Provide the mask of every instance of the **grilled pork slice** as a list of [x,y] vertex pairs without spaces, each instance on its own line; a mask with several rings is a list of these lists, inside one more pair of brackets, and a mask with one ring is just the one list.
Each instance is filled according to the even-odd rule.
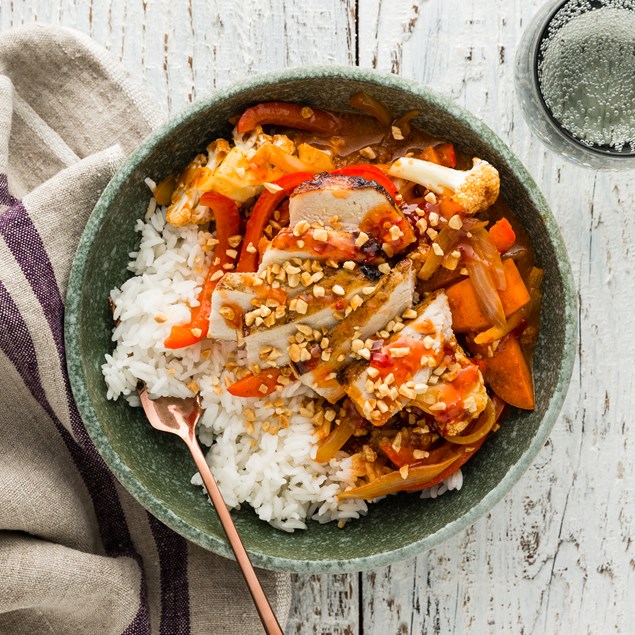
[[434,376],[439,377],[439,381],[433,385],[429,385],[428,390],[417,395],[412,405],[415,405],[433,417],[437,428],[444,435],[454,436],[460,434],[474,418],[478,417],[485,408],[488,398],[482,375],[477,365],[468,358],[453,337],[448,348],[446,345],[446,354],[442,363],[434,372]]
[[325,261],[339,262],[349,260],[356,262],[369,264],[382,262],[384,254],[379,243],[375,240],[367,236],[360,237],[360,231],[349,232],[310,226],[306,224],[293,229],[290,227],[282,229],[273,239],[263,254],[259,271],[276,264],[281,264],[292,259]]
[[[351,312],[360,306],[375,290],[375,274],[366,273],[363,268],[357,268],[352,271],[342,269],[322,279],[284,304],[274,309],[264,306],[255,309],[244,315],[245,343],[248,363],[269,366],[284,366],[292,360],[299,361],[303,358],[310,358],[309,349],[319,345],[310,331],[315,330],[324,333]],[[298,333],[306,330],[306,336],[299,337]]]
[[359,177],[323,173],[317,175],[314,179],[301,184],[290,196],[289,204],[290,226],[293,227],[301,221],[326,225],[333,216],[337,216],[339,221],[347,229],[356,229],[370,211],[381,207],[394,208],[393,200],[382,187],[375,183]]
[[442,290],[432,295],[413,309],[414,318],[405,323],[403,328],[382,342],[379,347],[373,347],[370,363],[363,360],[354,363],[344,369],[337,378],[362,416],[376,426],[382,426],[420,393],[426,392],[433,372],[441,363],[445,355],[445,345],[453,340],[452,319],[446,295]]
[[398,253],[415,240],[415,235],[408,221],[395,205],[393,200],[383,188],[374,182],[358,177],[323,173],[302,184],[294,191],[289,200],[290,228],[296,228],[299,223],[328,225],[333,224],[330,220],[337,216],[337,222],[341,224],[341,228],[348,231],[359,230],[374,236],[383,246],[389,257]]
[[340,369],[351,361],[350,356],[353,338],[366,339],[382,329],[396,316],[400,315],[413,304],[415,273],[410,260],[403,260],[389,273],[378,282],[374,293],[363,305],[352,312],[334,327],[328,334],[328,346],[331,350],[329,361],[322,361],[321,358],[295,364],[295,368],[299,375],[299,380],[333,404],[345,395],[344,390],[335,377]]
[[259,304],[267,304],[272,308],[286,303],[295,290],[288,288],[283,288],[279,285],[273,286],[267,283],[255,273],[228,272],[221,278],[213,292],[208,336],[218,340],[238,341],[242,335],[243,323],[243,316],[254,309]]

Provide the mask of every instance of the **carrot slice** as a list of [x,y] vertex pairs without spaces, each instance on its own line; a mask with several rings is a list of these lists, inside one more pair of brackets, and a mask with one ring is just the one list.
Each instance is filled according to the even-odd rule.
[[[252,374],[247,375],[227,388],[229,393],[235,396],[244,398],[251,397],[263,397],[274,392],[278,387],[283,385],[278,381],[280,377],[284,375],[283,368],[267,369],[256,375]],[[293,381],[292,375],[289,379]]]
[[535,398],[532,374],[516,336],[511,333],[501,340],[492,358],[487,358],[481,366],[483,371],[485,381],[500,398],[511,405],[522,409],[531,410],[535,409]]
[[510,249],[514,245],[516,238],[515,232],[509,222],[506,218],[502,218],[489,229],[489,235],[500,253],[504,253]]
[[[446,292],[453,318],[453,328],[455,332],[482,331],[492,326],[480,307],[472,281],[468,278],[447,288]],[[498,292],[506,318],[511,315],[527,304],[531,300],[527,289],[513,260],[507,259],[502,262],[507,282],[506,289]]]
[[443,164],[436,150],[433,146],[427,146],[420,155],[420,159],[439,165]]
[[441,164],[447,167],[455,168],[457,161],[455,150],[453,144],[449,143],[443,143],[435,146],[435,150]]

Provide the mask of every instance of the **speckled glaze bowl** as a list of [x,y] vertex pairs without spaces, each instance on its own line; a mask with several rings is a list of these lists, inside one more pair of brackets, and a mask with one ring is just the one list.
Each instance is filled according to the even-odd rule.
[[147,176],[158,180],[180,169],[213,138],[229,133],[227,119],[249,105],[268,100],[296,101],[322,107],[346,109],[350,94],[363,89],[395,111],[422,110],[416,124],[463,149],[488,160],[500,170],[503,195],[531,237],[539,265],[545,270],[541,331],[534,361],[537,409],[532,412],[512,411],[502,427],[464,468],[464,487],[434,500],[421,500],[417,494],[398,494],[370,507],[369,515],[340,529],[334,524],[309,523],[309,529],[289,534],[273,529],[246,506],[232,515],[255,565],[266,568],[307,573],[356,571],[382,566],[417,555],[463,530],[493,507],[521,477],[546,440],[556,420],[565,396],[573,365],[577,318],[576,302],[570,266],[556,222],[535,183],[506,145],[485,125],[451,101],[419,85],[393,76],[352,68],[322,67],[286,71],[250,78],[197,103],[150,136],[125,163],[101,196],[81,238],[72,271],[67,299],[66,346],[72,388],[86,427],[100,453],[123,486],[150,512],[181,535],[211,551],[230,558],[230,551],[216,515],[199,488],[189,484],[195,467],[183,443],[175,437],[152,430],[140,409],[132,409],[123,401],[109,402],[100,369],[105,353],[110,352],[112,321],[107,301],[110,289],[126,280],[128,253],[136,248],[135,219],[143,215],[148,203]]

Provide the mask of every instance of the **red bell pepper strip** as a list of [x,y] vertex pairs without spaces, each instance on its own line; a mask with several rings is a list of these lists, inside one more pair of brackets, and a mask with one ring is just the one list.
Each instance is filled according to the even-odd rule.
[[369,181],[373,181],[383,187],[393,199],[397,196],[397,189],[393,182],[378,168],[371,164],[357,164],[344,167],[331,171],[331,174],[339,174],[349,176],[355,176],[363,178]]
[[516,238],[515,232],[509,222],[506,218],[502,218],[489,229],[489,235],[495,244],[497,249],[500,253],[504,253],[510,249],[514,245]]
[[[251,397],[263,397],[272,393],[282,384],[278,381],[281,376],[286,376],[282,368],[266,369],[257,375],[249,374],[228,387],[228,392],[235,396],[244,398]],[[288,376],[290,381],[295,381],[293,375]],[[286,370],[290,369],[287,365]]]
[[310,172],[297,172],[282,176],[273,183],[283,188],[279,191],[274,193],[265,191],[261,194],[253,208],[252,213],[246,225],[245,234],[236,271],[241,272],[247,272],[256,271],[259,258],[258,245],[266,227],[274,212],[286,197],[300,184],[313,178],[314,174]]
[[200,199],[201,204],[210,207],[214,215],[216,226],[216,237],[218,243],[215,249],[215,263],[210,268],[198,299],[200,304],[191,310],[191,319],[189,323],[184,325],[173,326],[170,334],[163,344],[167,349],[177,349],[192,345],[206,337],[209,329],[209,318],[211,310],[211,301],[212,293],[220,277],[217,272],[225,272],[223,265],[235,262],[227,253],[230,248],[229,238],[240,234],[240,217],[238,203],[216,192],[206,192]]
[[237,123],[237,131],[241,134],[252,130],[260,125],[275,125],[329,135],[335,135],[340,131],[341,125],[337,117],[329,112],[293,103],[281,102],[268,102],[258,104],[244,111]]

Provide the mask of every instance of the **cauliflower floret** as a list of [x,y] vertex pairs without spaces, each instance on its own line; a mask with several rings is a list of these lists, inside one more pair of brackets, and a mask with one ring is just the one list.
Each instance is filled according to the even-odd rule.
[[500,187],[500,180],[498,171],[486,161],[473,157],[473,167],[467,171],[457,170],[423,160],[412,158],[399,158],[391,167],[388,172],[392,176],[409,180],[419,184],[438,194],[444,194],[447,189],[452,192],[451,198],[465,209],[466,213],[471,215],[476,214],[490,207],[498,198]]

